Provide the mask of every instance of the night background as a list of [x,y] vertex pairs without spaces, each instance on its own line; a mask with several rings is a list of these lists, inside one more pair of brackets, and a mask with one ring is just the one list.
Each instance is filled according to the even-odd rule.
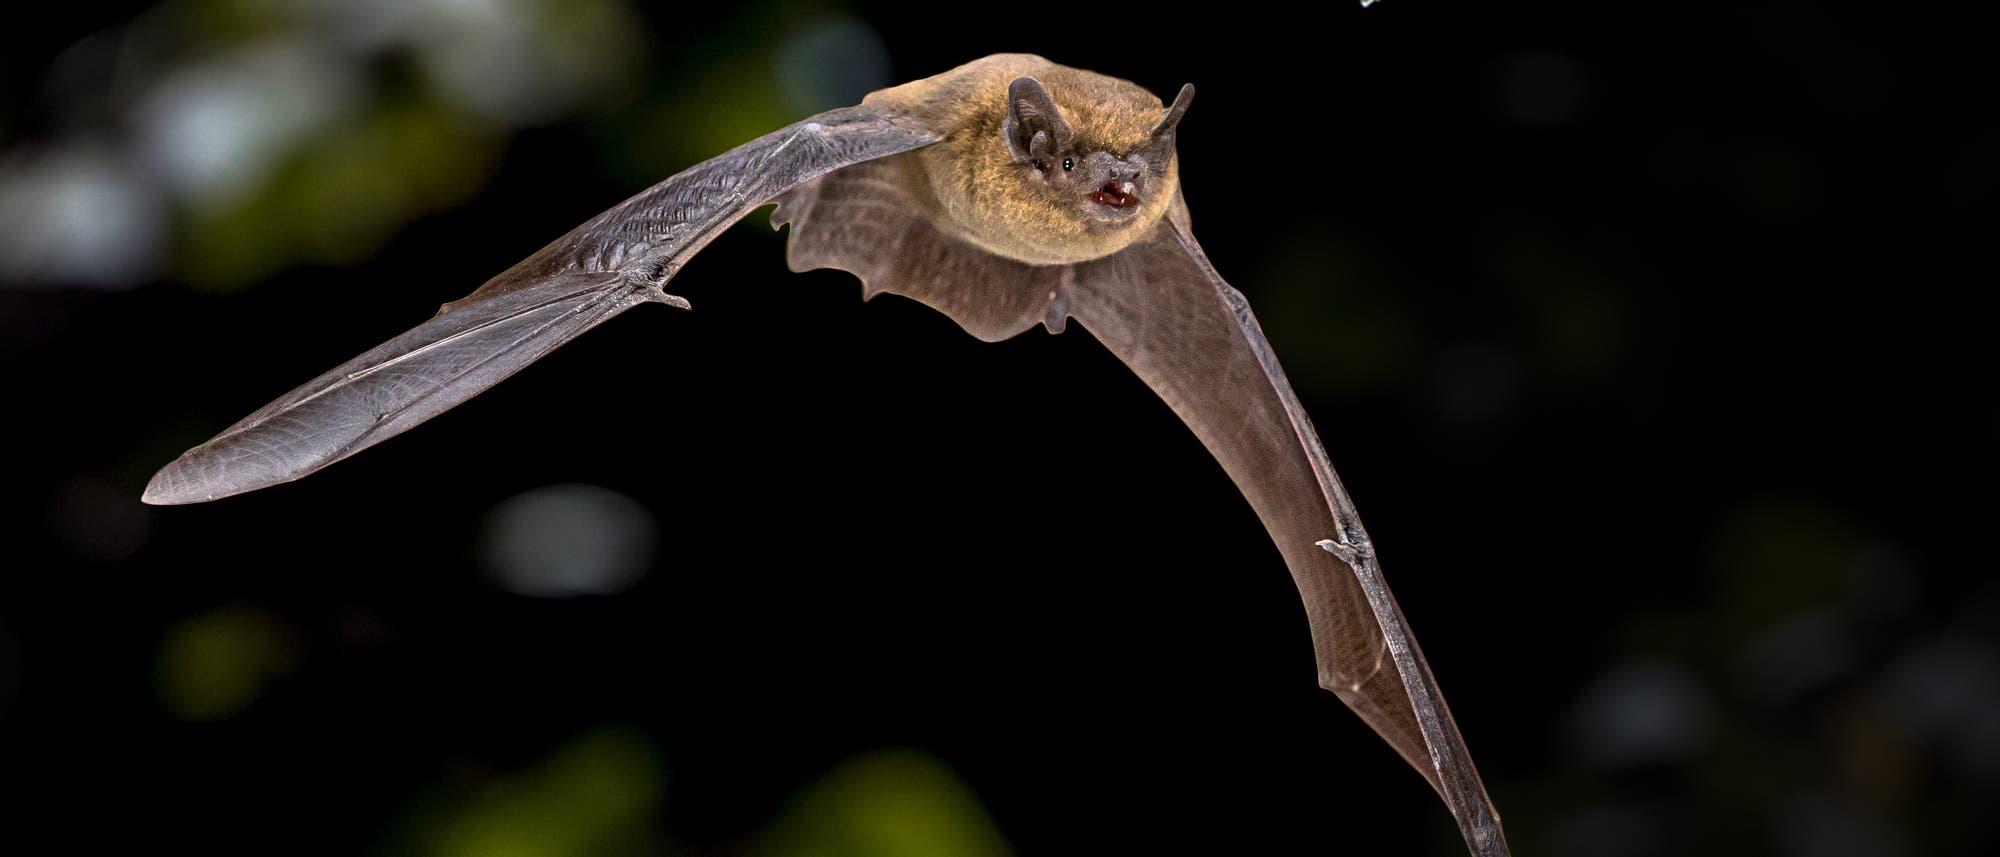
[[2000,594],[1991,542],[2000,401],[1977,295],[1991,289],[2000,184],[2000,74],[1990,30],[1933,5],[1336,2],[1306,18],[1274,8],[765,2],[701,6],[617,0],[167,0],[157,3],[22,3],[0,29],[0,385],[8,400],[0,591],[0,854],[744,855],[748,857],[985,857],[1008,854],[1464,854],[1432,790],[1316,680],[1297,590],[1249,506],[1172,412],[1080,328],[984,345],[921,304],[889,296],[864,304],[847,273],[790,274],[763,210],[722,236],[667,286],[695,310],[638,307],[436,420],[306,480],[207,505],[151,509],[137,500],[152,471],[283,392],[413,325],[588,217],[684,167],[819,110],[998,51],[1027,51],[1171,93],[1198,85],[1179,145],[1195,234],[1256,310],[1366,523],[1520,855],[1977,855],[2000,847]]

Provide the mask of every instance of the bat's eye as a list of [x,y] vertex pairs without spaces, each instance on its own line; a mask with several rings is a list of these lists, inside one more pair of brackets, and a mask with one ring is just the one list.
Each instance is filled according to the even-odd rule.
[[1073,170],[1073,160],[1067,157],[1063,159],[1062,166],[1066,172]]

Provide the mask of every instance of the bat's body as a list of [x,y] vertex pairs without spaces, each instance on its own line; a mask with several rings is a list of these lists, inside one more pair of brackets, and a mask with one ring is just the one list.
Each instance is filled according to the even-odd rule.
[[1498,820],[1427,666],[1382,578],[1358,517],[1241,295],[1221,280],[1193,238],[1179,186],[1174,134],[1193,92],[1186,86],[1170,107],[1135,84],[1021,55],[996,55],[927,79],[872,93],[860,106],[831,111],[755,140],[675,176],[582,225],[418,327],[291,392],[165,467],[146,489],[148,503],[196,503],[299,478],[452,407],[613,315],[644,301],[688,305],[662,288],[694,252],[752,209],[776,201],[773,224],[792,226],[787,260],[795,270],[832,266],[860,276],[866,292],[903,294],[939,309],[981,340],[1003,340],[1038,324],[1058,333],[1075,318],[1150,385],[1192,428],[1250,501],[1287,562],[1306,604],[1323,686],[1333,691],[1428,779],[1450,806],[1473,854],[1506,854]]
[[[1126,248],[1158,223],[1179,190],[1172,143],[1179,112],[1166,121],[1158,97],[1129,82],[1061,66],[1031,55],[996,55],[937,76],[870,94],[862,105],[918,116],[945,139],[898,159],[897,181],[936,229],[988,253],[1035,265],[1060,265],[1094,260]],[[1044,86],[1073,95],[1054,103]],[[1023,111],[1010,110],[1010,101],[1027,106]]]

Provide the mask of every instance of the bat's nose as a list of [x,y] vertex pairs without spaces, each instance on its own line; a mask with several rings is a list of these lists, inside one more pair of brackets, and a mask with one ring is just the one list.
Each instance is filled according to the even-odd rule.
[[1137,205],[1139,201],[1135,195],[1136,187],[1132,181],[1113,181],[1105,182],[1091,197],[1100,204],[1116,208],[1125,208]]

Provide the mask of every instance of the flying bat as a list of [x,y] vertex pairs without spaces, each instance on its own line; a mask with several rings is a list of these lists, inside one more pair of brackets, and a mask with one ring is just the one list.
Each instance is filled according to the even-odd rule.
[[1188,424],[1250,502],[1283,556],[1306,605],[1320,680],[1424,776],[1448,804],[1473,855],[1507,854],[1499,820],[1424,658],[1382,577],[1369,537],[1243,296],[1221,278],[1194,238],[1180,187],[1175,135],[1194,93],[1185,85],[1170,105],[1136,84],[1024,55],[994,55],[938,75],[871,93],[859,105],[818,114],[705,161],[600,214],[441,310],[430,320],[277,399],[161,469],[144,492],[149,504],[181,504],[213,500],[303,477],[455,406],[614,315],[645,302],[690,307],[663,287],[696,252],[752,210],[774,202],[773,227],[791,226],[786,258],[791,269],[836,268],[860,277],[866,297],[888,292],[928,304],[983,341],[1003,341],[1039,324],[1057,334],[1075,319],[1137,374]]

